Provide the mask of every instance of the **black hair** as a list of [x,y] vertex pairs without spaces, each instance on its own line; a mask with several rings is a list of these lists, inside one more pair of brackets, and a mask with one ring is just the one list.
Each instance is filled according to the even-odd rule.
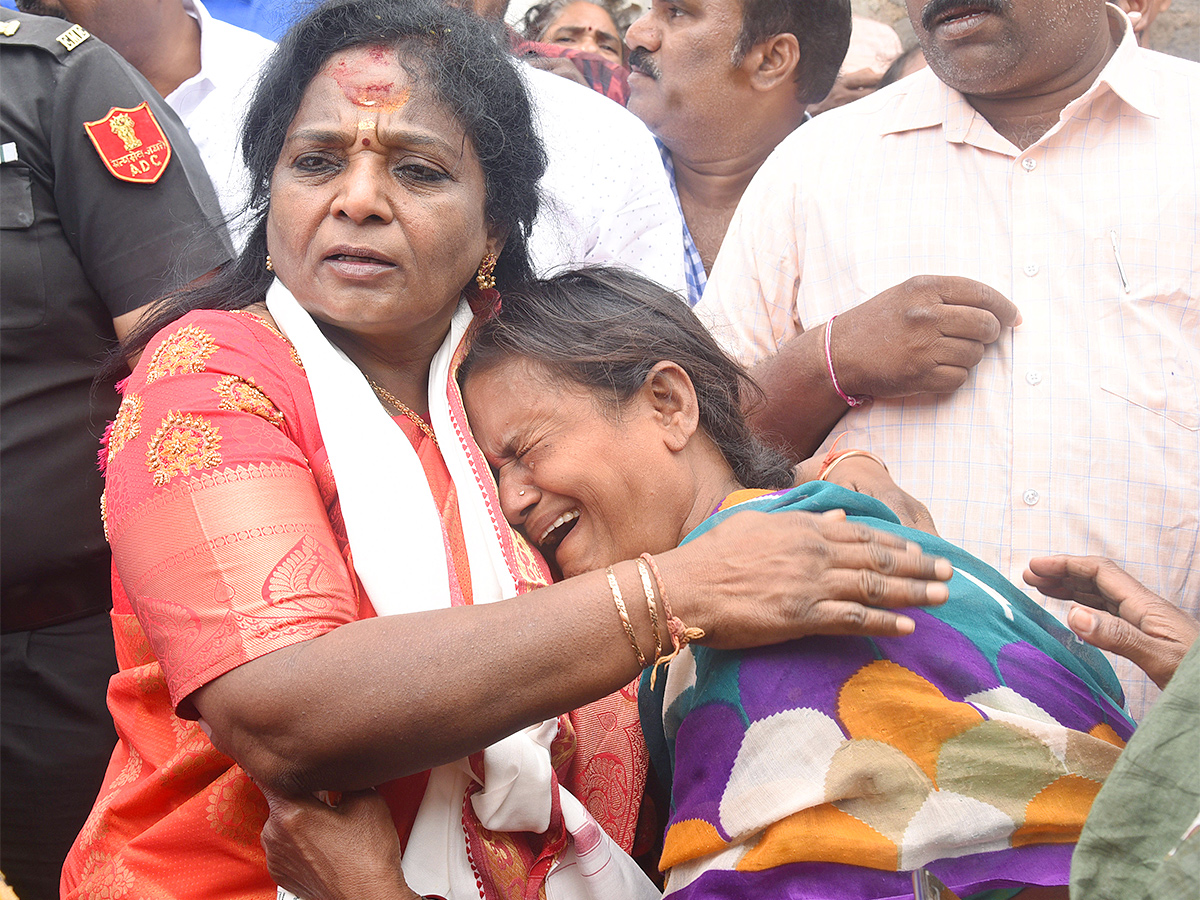
[[334,54],[354,48],[379,44],[396,50],[403,65],[424,78],[435,98],[455,114],[482,166],[486,185],[485,215],[508,236],[494,274],[499,290],[532,277],[527,241],[539,205],[538,183],[547,161],[533,118],[530,102],[515,64],[490,23],[438,0],[331,0],[314,9],[289,30],[265,65],[242,127],[241,150],[251,180],[247,215],[252,224],[247,244],[237,258],[218,269],[214,277],[162,299],[142,319],[108,367],[119,368],[124,357],[141,351],[159,330],[192,309],[239,309],[263,300],[273,276],[266,268],[266,224],[271,178],[287,132],[310,83]]
[[830,92],[848,49],[851,30],[851,0],[742,0],[742,26],[734,53],[734,64],[739,64],[755,45],[777,34],[790,33],[798,39],[800,56],[795,75],[800,101],[807,104],[820,102]]
[[619,268],[596,267],[567,272],[520,286],[504,294],[500,312],[476,325],[469,351],[458,373],[462,384],[472,371],[482,371],[517,356],[538,363],[553,375],[577,383],[618,408],[642,387],[651,368],[661,360],[671,360],[687,372],[697,392],[701,428],[714,442],[744,487],[779,489],[793,484],[793,467],[781,453],[762,444],[751,434],[742,409],[747,391],[760,400],[763,394],[743,368],[723,351],[685,302],[672,292],[635,273]]

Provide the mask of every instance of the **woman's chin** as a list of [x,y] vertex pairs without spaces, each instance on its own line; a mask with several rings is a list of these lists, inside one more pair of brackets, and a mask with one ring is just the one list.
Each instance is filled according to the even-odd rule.
[[594,571],[599,571],[616,564],[626,559],[631,559],[637,556],[636,552],[626,555],[598,553],[592,552],[586,553],[580,552],[572,554],[571,550],[576,548],[569,548],[564,552],[561,544],[559,549],[554,555],[554,562],[561,572],[564,578],[568,578]]
[[562,573],[564,578],[574,577],[604,567],[608,563],[601,562],[592,555],[582,552],[582,547],[574,545],[580,542],[572,542],[572,534],[568,534],[561,544],[556,548],[553,555],[556,564]]

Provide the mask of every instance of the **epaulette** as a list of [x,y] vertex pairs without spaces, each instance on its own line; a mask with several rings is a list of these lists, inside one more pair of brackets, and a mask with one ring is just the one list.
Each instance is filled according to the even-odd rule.
[[12,46],[37,47],[52,53],[59,58],[64,58],[83,44],[91,39],[91,34],[82,27],[53,16],[39,16],[6,9],[0,9],[0,48]]

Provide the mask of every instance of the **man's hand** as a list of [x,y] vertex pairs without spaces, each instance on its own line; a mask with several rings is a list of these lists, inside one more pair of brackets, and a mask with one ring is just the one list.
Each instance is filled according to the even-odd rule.
[[808,105],[807,112],[813,116],[843,106],[875,91],[881,78],[880,74],[870,68],[848,73],[839,73],[829,93],[821,102]]
[[1018,309],[1000,293],[981,283],[963,277],[923,275],[912,278],[839,315],[832,328],[831,353],[838,380],[846,394],[880,397],[901,397],[921,393],[949,393],[961,386],[983,355],[986,345],[998,340],[1004,328],[1021,323]]
[[[883,503],[896,514],[902,524],[934,535],[938,534],[929,510],[920,502],[900,488],[883,466],[866,456],[853,456],[845,459],[837,464],[830,473],[828,481],[875,498]],[[822,463],[821,459],[814,457],[799,464],[796,470],[796,484],[818,479]]]
[[1085,642],[1127,658],[1143,669],[1160,688],[1164,688],[1200,631],[1200,622],[1149,590],[1110,560],[1100,557],[1084,557],[1060,555],[1032,559],[1023,579],[1045,595],[1082,604],[1068,611],[1068,625]]
[[314,797],[286,797],[260,784],[270,808],[270,816],[260,835],[270,874],[277,884],[303,900],[421,900],[406,884],[401,873],[399,840],[386,802],[373,790],[345,793],[335,808]]

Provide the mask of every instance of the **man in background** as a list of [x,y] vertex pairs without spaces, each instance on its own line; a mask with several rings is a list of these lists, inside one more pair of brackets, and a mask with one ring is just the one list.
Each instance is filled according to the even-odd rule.
[[706,280],[743,191],[774,147],[805,120],[807,106],[824,98],[835,80],[849,43],[851,20],[849,0],[815,0],[781,3],[774,0],[693,0],[683,7],[656,2],[626,33],[631,71],[629,108],[654,132],[682,215],[689,300],[694,306],[703,292]]
[[[1018,582],[1029,558],[1053,552],[1110,557],[1159,596],[1174,598],[1193,616],[1200,610],[1200,400],[1196,386],[1200,370],[1200,170],[1196,167],[1200,65],[1139,48],[1126,15],[1101,0],[908,0],[909,15],[930,68],[841,109],[821,115],[782,144],[743,198],[703,304],[719,337],[754,369],[769,398],[756,424],[802,457],[847,431],[842,445],[869,449],[884,457],[898,483],[928,505],[941,533]],[[1136,717],[1158,692],[1126,659],[1114,661]]]

